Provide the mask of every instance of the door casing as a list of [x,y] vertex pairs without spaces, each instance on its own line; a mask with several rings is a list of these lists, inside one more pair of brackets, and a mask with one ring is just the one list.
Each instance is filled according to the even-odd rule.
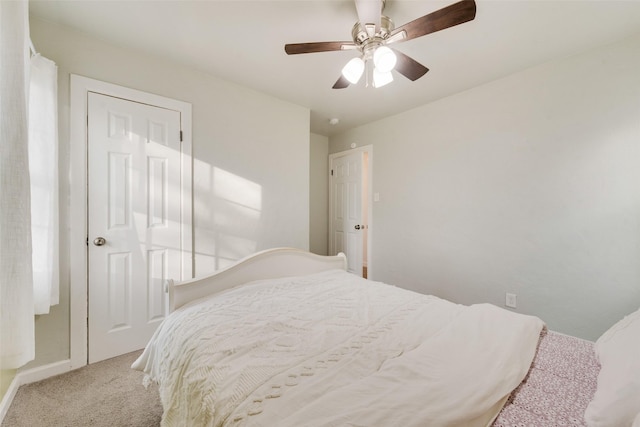
[[192,106],[188,103],[72,74],[70,90],[70,253],[70,368],[74,369],[86,365],[88,359],[87,296],[88,298],[87,251],[87,99],[89,91],[138,102],[180,111],[181,115],[182,140],[181,159],[181,220],[182,278],[192,278],[194,269],[192,175]]

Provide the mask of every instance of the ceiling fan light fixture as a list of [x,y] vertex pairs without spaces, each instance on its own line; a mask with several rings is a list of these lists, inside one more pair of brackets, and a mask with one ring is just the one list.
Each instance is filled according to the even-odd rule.
[[379,88],[388,84],[393,81],[393,76],[391,71],[383,72],[376,67],[373,71],[373,85],[375,88]]
[[358,82],[366,68],[366,85],[369,86],[373,67],[373,87],[381,87],[393,81],[391,71],[395,69],[398,73],[412,81],[421,78],[429,69],[400,51],[385,46],[395,42],[410,40],[453,27],[474,20],[476,16],[476,0],[461,0],[420,17],[396,28],[391,19],[382,14],[386,0],[355,0],[356,10],[358,14],[358,20],[352,28],[352,41],[334,41],[285,44],[285,52],[290,55],[356,49],[362,54],[361,58],[352,60],[343,68],[341,76],[331,88],[336,89],[343,89]]
[[361,58],[357,57],[352,59],[343,67],[342,71],[342,75],[352,84],[356,84],[359,80],[364,72],[365,66],[364,62]]
[[384,73],[389,72],[394,69],[397,62],[397,58],[394,52],[389,48],[385,46],[379,46],[375,51],[373,55],[373,61],[375,66],[380,72]]

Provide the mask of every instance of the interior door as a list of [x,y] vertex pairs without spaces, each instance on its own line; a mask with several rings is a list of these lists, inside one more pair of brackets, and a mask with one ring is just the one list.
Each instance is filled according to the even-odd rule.
[[347,270],[362,277],[363,273],[363,253],[365,225],[362,220],[362,192],[363,170],[363,152],[357,152],[332,159],[331,168],[331,201],[330,250],[332,255],[342,252],[346,253],[348,264]]
[[95,93],[88,93],[88,100],[88,304],[88,345],[89,363],[95,362],[143,348],[167,312],[168,302],[164,287],[165,281],[170,278],[180,279],[181,266],[180,239],[181,222],[180,215],[180,112]]

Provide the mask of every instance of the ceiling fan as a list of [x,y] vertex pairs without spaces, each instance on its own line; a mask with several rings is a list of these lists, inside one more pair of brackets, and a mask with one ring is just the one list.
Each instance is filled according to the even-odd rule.
[[350,60],[343,69],[340,77],[333,86],[333,89],[341,89],[357,83],[367,67],[373,63],[372,77],[374,87],[380,87],[394,80],[391,71],[394,69],[413,82],[423,76],[429,69],[400,51],[386,46],[394,43],[413,39],[473,20],[476,14],[476,5],[474,0],[463,0],[416,19],[396,29],[390,18],[382,14],[386,0],[355,0],[358,19],[352,30],[353,41],[319,42],[285,44],[285,52],[289,55],[332,51],[355,50],[360,51],[360,56]]

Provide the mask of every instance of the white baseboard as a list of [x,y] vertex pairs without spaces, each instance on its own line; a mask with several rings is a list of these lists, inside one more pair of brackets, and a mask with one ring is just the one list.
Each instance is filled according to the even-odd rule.
[[0,403],[0,422],[1,424],[20,386],[38,381],[71,371],[72,369],[71,360],[65,360],[22,371],[18,371],[13,379]]
[[2,423],[7,412],[19,388],[18,379],[14,377],[2,399],[0,402],[0,423]]
[[16,378],[20,378],[20,385],[28,384],[39,381],[61,374],[71,371],[71,359],[65,360],[22,371],[17,371]]

